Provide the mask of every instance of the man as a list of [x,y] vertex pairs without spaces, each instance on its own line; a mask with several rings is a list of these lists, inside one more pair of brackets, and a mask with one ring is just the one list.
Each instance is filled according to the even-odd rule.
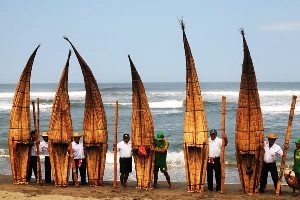
[[34,172],[35,178],[37,178],[37,155],[36,142],[36,138],[35,131],[31,131],[31,136],[29,144],[30,149],[30,153],[29,164],[27,176],[27,182],[31,182],[30,181],[32,174],[32,169]]
[[[76,170],[78,176],[78,169],[79,169],[81,180],[81,185],[86,185],[86,162],[85,158],[83,145],[80,141],[81,135],[79,132],[74,132],[73,135],[73,139],[72,146]],[[74,183],[74,179],[73,174],[72,172],[73,183]]]
[[[209,154],[207,166],[207,175],[208,189],[209,191],[213,191],[213,172],[215,172],[216,187],[216,191],[220,191],[221,187],[221,164],[220,159],[222,143],[222,139],[217,137],[217,132],[215,129],[211,129],[213,130],[210,130],[209,147]],[[225,135],[225,146],[227,146],[228,140],[227,142],[227,138]]]
[[43,141],[41,141],[40,146],[40,154],[45,156],[44,168],[45,172],[45,183],[50,184],[51,182],[51,167],[49,155],[48,148],[48,133],[46,132],[42,132],[42,135]]
[[293,170],[295,173],[295,175],[297,179],[298,187],[299,191],[298,196],[300,196],[300,137],[297,137],[295,141],[296,148],[294,152],[294,163]]
[[130,141],[130,135],[125,133],[123,136],[123,141],[119,142],[117,145],[117,150],[119,153],[120,172],[120,178],[121,186],[124,186],[122,187],[127,188],[127,182],[129,174],[130,173],[132,172],[132,145]]
[[276,189],[278,180],[278,175],[276,163],[277,156],[282,156],[283,154],[283,152],[280,146],[276,144],[275,143],[275,142],[277,138],[277,134],[275,133],[271,133],[267,135],[268,141],[264,141],[264,157],[261,175],[260,184],[260,190],[259,188],[260,193],[262,193],[266,190],[265,189],[267,183],[268,173],[269,171],[271,174],[275,189]]
[[164,138],[164,136],[163,132],[159,132],[157,133],[157,137],[155,140],[155,148],[153,149],[155,152],[155,157],[154,176],[154,188],[157,188],[158,174],[159,169],[165,176],[168,183],[170,189],[174,189],[173,188],[171,184],[170,177],[167,171],[167,163],[166,165],[167,152],[169,145],[168,141]]

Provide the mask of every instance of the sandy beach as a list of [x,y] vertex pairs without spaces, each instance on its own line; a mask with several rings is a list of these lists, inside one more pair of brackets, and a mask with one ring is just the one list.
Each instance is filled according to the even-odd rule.
[[221,194],[217,192],[210,192],[206,191],[202,194],[196,193],[187,193],[185,183],[179,182],[174,183],[175,190],[170,190],[165,182],[159,182],[158,187],[159,188],[148,191],[142,191],[135,188],[135,182],[129,182],[129,187],[123,190],[120,186],[116,189],[112,189],[112,182],[106,182],[103,187],[80,186],[77,188],[71,185],[65,188],[57,187],[53,185],[36,185],[33,181],[27,185],[14,185],[10,176],[0,175],[0,198],[5,199],[21,199],[58,200],[62,199],[66,200],[77,199],[83,199],[87,200],[92,199],[170,199],[174,200],[183,199],[223,199],[225,200],[242,199],[295,199],[299,198],[294,196],[291,189],[287,186],[283,186],[281,196],[277,197],[274,194],[274,190],[271,185],[268,185],[265,193],[259,195],[251,196],[246,195],[241,192],[241,186],[238,184],[229,184],[225,186],[225,194]]

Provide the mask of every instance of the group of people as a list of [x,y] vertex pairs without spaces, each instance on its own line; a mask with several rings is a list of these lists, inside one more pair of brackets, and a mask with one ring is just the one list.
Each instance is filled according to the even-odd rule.
[[[80,174],[81,182],[82,186],[87,184],[86,179],[86,163],[83,145],[84,144],[80,142],[81,135],[78,131],[73,133],[73,138],[72,147],[73,153],[76,169],[77,175],[79,170]],[[51,184],[51,167],[48,146],[48,133],[46,132],[42,132],[42,136],[43,140],[39,143],[39,151],[40,155],[44,155],[45,157],[44,165],[45,179],[45,183],[47,184]],[[36,178],[37,178],[37,148],[36,133],[35,131],[31,131],[31,137],[29,145],[30,147],[30,154],[28,171],[27,176],[27,182],[31,182],[30,181],[32,175],[32,171],[33,171]],[[73,185],[74,183],[74,178],[72,173]]]
[[[278,179],[278,173],[276,163],[277,157],[283,155],[283,149],[275,142],[277,138],[277,133],[271,133],[267,135],[267,141],[264,141],[264,156],[259,189],[260,193],[264,193],[267,183],[268,173],[270,172],[276,190]],[[216,191],[221,190],[221,164],[220,160],[222,143],[223,142],[221,138],[217,137],[217,131],[213,128],[210,132],[209,145],[209,153],[207,167],[207,176],[208,190],[213,192],[213,173],[215,173],[216,187]],[[158,132],[154,142],[155,146],[151,149],[155,152],[154,181],[154,188],[157,188],[158,172],[161,171],[165,176],[170,189],[173,189],[167,169],[167,165],[166,160],[169,143],[165,138],[163,132]],[[128,175],[132,172],[132,146],[129,134],[123,134],[123,140],[117,144],[117,150],[119,154],[120,174],[120,180],[121,184],[125,189],[127,186]],[[72,146],[76,168],[77,173],[79,169],[81,180],[81,184],[86,185],[86,164],[84,150],[82,142],[80,142],[81,134],[78,132],[74,132]],[[45,155],[45,163],[44,167],[45,173],[45,183],[51,183],[51,167],[48,149],[48,136],[47,132],[43,132],[42,135],[43,141],[40,142],[39,149],[40,155]],[[30,153],[29,169],[27,179],[29,183],[32,173],[32,169],[36,178],[37,176],[37,152],[35,131],[31,132]],[[300,187],[300,137],[297,137],[295,141],[296,147],[294,154],[294,164],[293,169],[299,189]],[[225,134],[224,141],[226,147],[228,142],[226,135]]]

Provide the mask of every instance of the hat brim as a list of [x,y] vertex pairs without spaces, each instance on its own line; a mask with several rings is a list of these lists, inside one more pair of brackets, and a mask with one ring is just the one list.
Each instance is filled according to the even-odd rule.
[[158,141],[159,139],[159,141],[164,139],[162,138],[157,138]]
[[266,137],[269,139],[277,139],[279,137]]

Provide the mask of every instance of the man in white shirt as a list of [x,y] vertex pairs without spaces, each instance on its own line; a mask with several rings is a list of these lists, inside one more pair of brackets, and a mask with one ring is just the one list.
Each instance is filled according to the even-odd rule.
[[[81,180],[81,185],[86,185],[86,162],[84,152],[83,143],[80,142],[81,134],[78,132],[74,132],[73,135],[72,150],[73,148],[74,161],[75,161],[77,176],[78,174],[78,169],[79,169]],[[74,182],[73,174],[72,172],[73,184]]]
[[121,172],[120,179],[121,185],[125,188],[127,188],[127,182],[129,174],[130,173],[132,172],[132,143],[131,145],[129,134],[124,134],[123,137],[123,141],[119,142],[117,145],[117,151],[119,152],[120,174]]
[[[209,145],[209,154],[207,166],[207,174],[208,190],[213,191],[213,171],[215,172],[216,186],[216,191],[220,191],[221,187],[221,164],[220,159],[222,143],[222,139],[217,137],[217,131],[214,129],[213,128],[210,132]],[[225,146],[227,146],[228,140],[227,142],[227,137],[225,137]]]
[[45,183],[50,184],[51,182],[51,167],[49,155],[48,148],[48,133],[46,132],[42,132],[42,135],[43,141],[40,142],[40,147],[39,145],[40,151],[40,155],[44,155],[45,157],[44,167],[45,173]]
[[271,133],[267,135],[268,141],[265,141],[264,144],[264,158],[262,170],[261,175],[260,184],[260,188],[259,190],[262,194],[264,191],[267,183],[268,173],[269,171],[271,174],[275,189],[276,189],[278,180],[278,174],[276,164],[276,160],[277,156],[282,156],[283,154],[283,152],[280,146],[276,144],[275,143],[275,142],[277,138],[277,134],[275,133]]
[[36,142],[36,138],[35,131],[32,131],[30,132],[31,136],[29,144],[30,151],[29,164],[28,170],[27,173],[27,182],[31,182],[30,181],[32,174],[32,169],[34,172],[34,174],[37,179],[37,155]]

